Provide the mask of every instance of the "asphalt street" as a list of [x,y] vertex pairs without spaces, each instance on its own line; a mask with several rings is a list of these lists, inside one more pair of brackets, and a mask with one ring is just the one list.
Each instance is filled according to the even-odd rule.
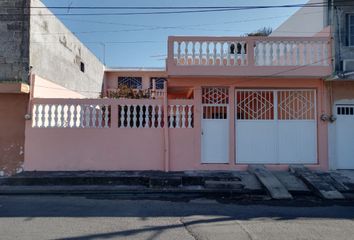
[[346,240],[353,239],[354,233],[354,206],[348,206],[302,206],[275,206],[229,203],[219,203],[213,200],[197,199],[187,202],[179,202],[148,200],[132,200],[112,199],[78,196],[0,196],[0,240],[6,240],[23,239],[27,240],[36,239],[67,239],[71,240],[86,239],[92,240],[97,239],[164,239],[171,240],[175,239],[188,240],[221,239],[282,240],[316,240]]

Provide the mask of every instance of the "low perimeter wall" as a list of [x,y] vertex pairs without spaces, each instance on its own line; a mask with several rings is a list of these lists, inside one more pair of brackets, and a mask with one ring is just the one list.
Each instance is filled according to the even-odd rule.
[[[174,100],[165,105],[162,100],[146,100],[84,99],[32,99],[32,119],[26,122],[25,171],[67,171],[90,170],[166,170],[174,159],[183,158],[187,160],[194,157],[194,117],[193,100]],[[171,144],[171,154],[166,154]],[[173,137],[173,142],[169,143],[168,139]]]

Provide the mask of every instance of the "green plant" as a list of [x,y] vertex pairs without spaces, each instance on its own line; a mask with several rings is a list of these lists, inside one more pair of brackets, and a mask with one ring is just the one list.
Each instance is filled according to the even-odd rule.
[[114,91],[110,92],[109,97],[109,98],[122,99],[122,98],[129,99],[148,99],[152,96],[151,95],[149,90],[140,90],[134,89],[126,85],[121,85]]

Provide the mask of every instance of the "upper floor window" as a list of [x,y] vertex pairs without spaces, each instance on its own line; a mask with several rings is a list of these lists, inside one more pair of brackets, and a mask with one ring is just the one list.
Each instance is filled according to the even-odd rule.
[[141,89],[142,87],[142,77],[118,77],[118,87],[122,86],[123,85],[130,87],[128,88]]
[[349,46],[354,46],[354,14],[349,14],[348,17],[348,40]]
[[152,90],[153,86],[153,79],[155,79],[155,83],[156,89],[164,89],[164,85],[166,80],[166,78],[157,77],[154,77],[150,78],[150,87]]

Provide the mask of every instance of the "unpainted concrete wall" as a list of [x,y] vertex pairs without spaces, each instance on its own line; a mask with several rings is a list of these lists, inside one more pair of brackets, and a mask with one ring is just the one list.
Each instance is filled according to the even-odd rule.
[[28,82],[29,51],[29,18],[28,14],[29,10],[28,8],[30,0],[1,0],[0,3],[0,81],[17,81]]
[[[41,8],[31,8],[30,35],[30,64],[33,68],[33,73],[62,86],[70,90],[79,92],[87,97],[98,97],[102,89],[104,70],[104,66],[88,48],[73,34],[65,26],[58,18],[54,17],[49,9]],[[39,0],[31,0],[32,7],[44,7],[45,5]],[[81,72],[80,65],[83,62],[85,66],[85,72]]]
[[[332,26],[335,42],[335,51],[336,55],[335,68],[337,72],[343,71],[342,65],[342,61],[346,59],[354,59],[354,46],[349,47],[347,43],[348,33],[347,22],[346,18],[347,14],[354,14],[354,9],[353,0],[334,0],[335,8],[330,11],[331,20],[330,22]],[[350,76],[353,80],[354,75]]]
[[28,94],[5,94],[1,93],[0,96],[0,175],[11,175],[17,172],[22,171],[22,166],[24,161],[25,121],[24,117],[27,111],[28,101]]

